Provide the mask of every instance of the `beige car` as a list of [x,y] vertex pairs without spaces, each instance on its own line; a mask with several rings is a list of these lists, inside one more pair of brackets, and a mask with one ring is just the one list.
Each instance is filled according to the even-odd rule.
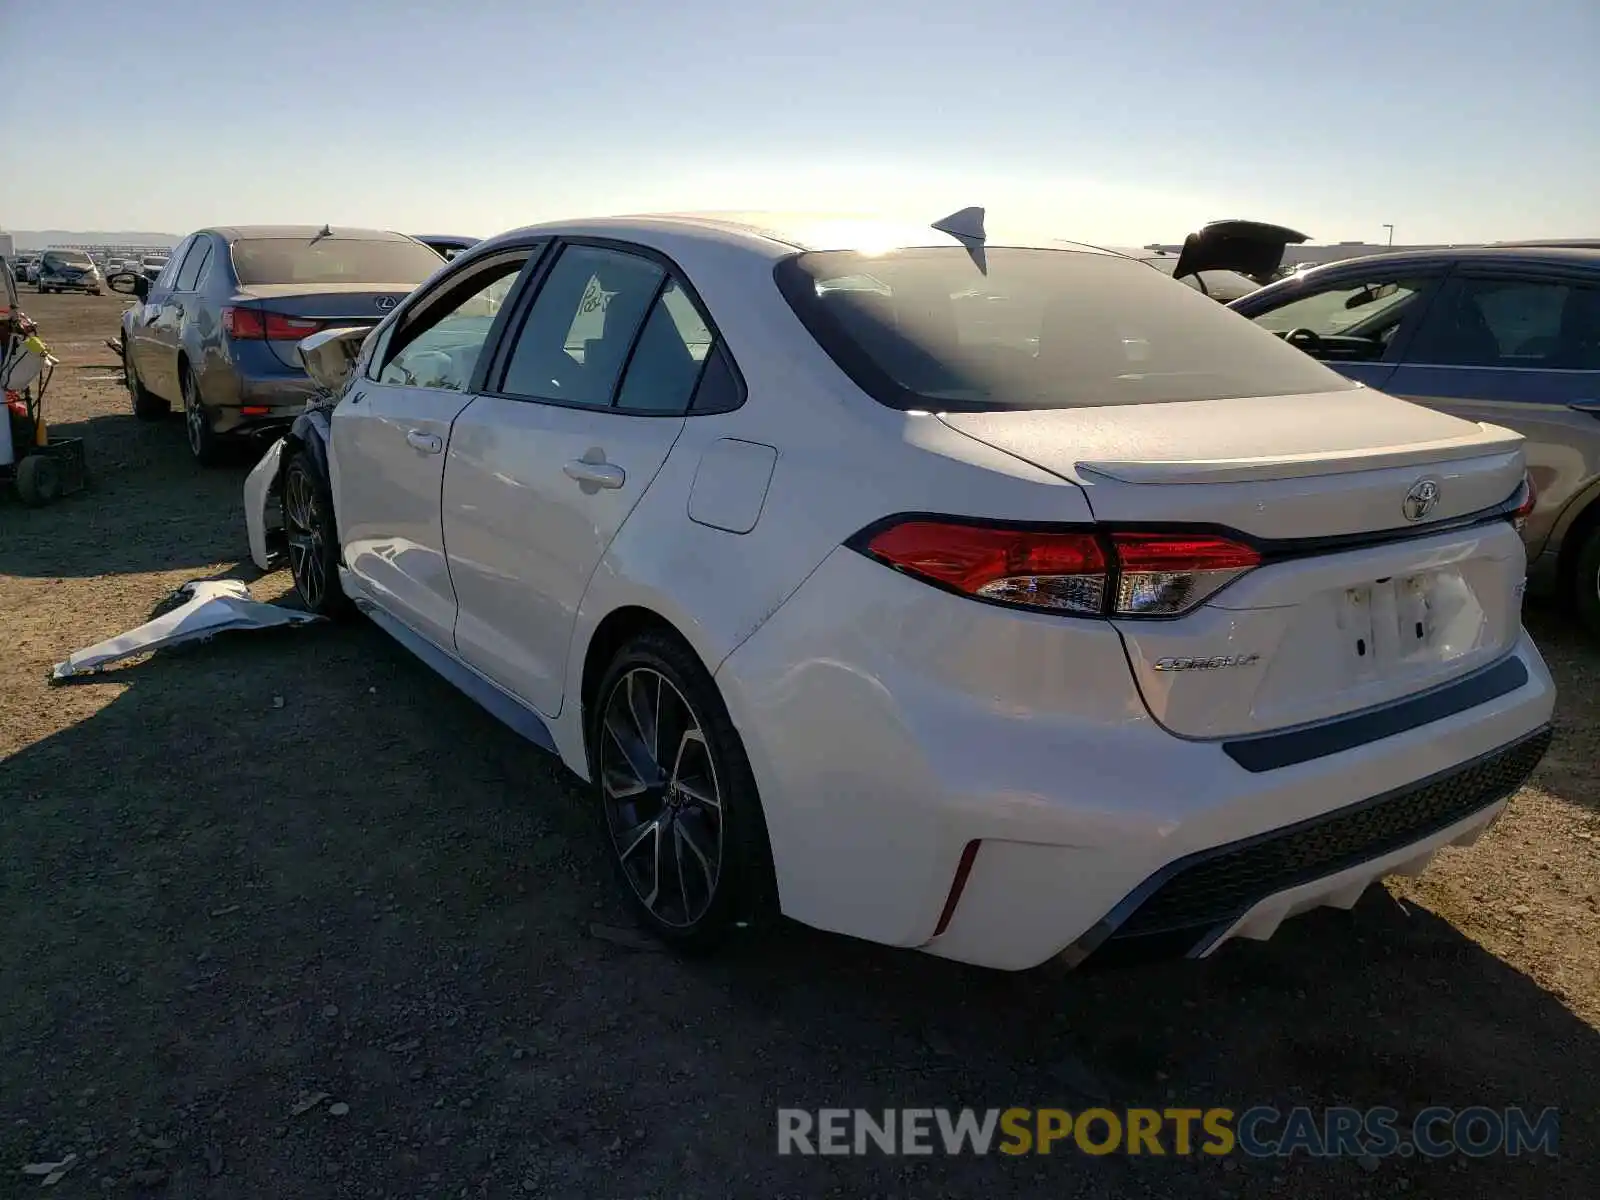
[[1530,588],[1569,601],[1589,628],[1600,637],[1600,247],[1592,243],[1488,246],[1387,254],[1345,261],[1290,277],[1235,301],[1231,307],[1350,377],[1391,394],[1469,419],[1508,427],[1522,434],[1538,501],[1523,530],[1530,557]]

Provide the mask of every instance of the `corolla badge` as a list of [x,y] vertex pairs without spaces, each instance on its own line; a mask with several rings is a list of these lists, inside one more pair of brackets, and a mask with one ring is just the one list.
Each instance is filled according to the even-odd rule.
[[381,296],[375,299],[375,304],[378,309],[382,311],[388,311],[394,309],[398,303],[398,298],[391,296]]
[[1260,660],[1261,656],[1257,653],[1203,657],[1165,657],[1156,661],[1153,665],[1157,672],[1170,672],[1225,669],[1226,668],[1255,666]]
[[1411,486],[1402,503],[1402,509],[1406,519],[1413,522],[1423,520],[1438,504],[1440,491],[1438,482],[1430,478],[1423,478]]

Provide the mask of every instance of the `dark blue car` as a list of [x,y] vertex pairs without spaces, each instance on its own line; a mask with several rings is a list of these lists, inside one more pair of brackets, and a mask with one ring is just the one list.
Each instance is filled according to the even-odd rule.
[[1336,263],[1295,275],[1234,301],[1230,307],[1343,373],[1376,389],[1459,416],[1521,432],[1538,501],[1523,530],[1531,562],[1530,586],[1572,602],[1588,627],[1600,636],[1600,247],[1593,243],[1545,243],[1454,248],[1378,255]]
[[295,353],[298,340],[329,326],[375,325],[415,286],[445,264],[442,255],[413,238],[386,231],[306,226],[204,228],[180,243],[154,281],[129,272],[112,277],[112,289],[139,299],[122,317],[124,371],[137,417],[156,420],[177,405],[184,413],[189,446],[197,461],[209,465],[222,459],[227,441],[285,429],[314,390]]

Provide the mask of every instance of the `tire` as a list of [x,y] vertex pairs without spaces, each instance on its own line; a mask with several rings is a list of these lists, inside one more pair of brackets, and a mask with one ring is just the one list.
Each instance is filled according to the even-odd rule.
[[1570,586],[1570,595],[1577,618],[1591,637],[1600,638],[1600,525],[1589,530],[1575,558]]
[[135,417],[143,421],[156,421],[164,418],[170,413],[170,404],[145,388],[139,379],[128,352],[126,340],[123,342],[122,356],[125,382],[129,392]]
[[180,363],[179,372],[187,441],[194,461],[204,467],[213,467],[223,464],[225,457],[225,446],[222,437],[215,432],[204,406],[195,377],[185,364]]
[[59,497],[61,490],[61,479],[60,464],[48,454],[29,454],[19,462],[16,469],[16,488],[19,496],[25,504],[36,507],[50,503]]
[[707,952],[719,946],[737,925],[762,923],[776,908],[771,853],[761,803],[746,753],[712,678],[696,656],[679,638],[652,630],[623,645],[607,668],[586,718],[586,738],[594,793],[610,858],[624,894],[644,926],[672,946],[687,953]]
[[339,544],[330,488],[313,460],[303,451],[295,451],[283,469],[280,490],[282,526],[288,544],[289,564],[297,594],[304,609],[336,620],[349,616],[355,611],[339,582]]

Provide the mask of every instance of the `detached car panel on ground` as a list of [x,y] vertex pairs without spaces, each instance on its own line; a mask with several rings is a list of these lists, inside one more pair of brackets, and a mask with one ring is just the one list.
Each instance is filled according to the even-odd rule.
[[1497,422],[1521,433],[1538,500],[1523,529],[1536,585],[1571,602],[1593,630],[1600,634],[1600,248],[1552,244],[1548,246],[1499,246],[1399,253],[1352,260],[1306,272],[1239,300],[1232,308],[1355,380],[1466,420]]
[[593,783],[621,883],[646,924],[673,943],[708,943],[770,906],[818,927],[1000,968],[1132,951],[1204,955],[1232,936],[1264,936],[1305,906],[1346,903],[1386,870],[1418,870],[1440,845],[1476,837],[1542,755],[1554,699],[1548,672],[1519,624],[1525,561],[1515,527],[1529,502],[1518,436],[1364,391],[1193,291],[1122,255],[986,231],[976,209],[928,229],[821,219],[661,216],[530,227],[473,246],[372,330],[330,330],[301,348],[325,393],[245,485],[252,555],[266,566],[274,507],[301,598],[319,613],[359,608],[465,691]]

